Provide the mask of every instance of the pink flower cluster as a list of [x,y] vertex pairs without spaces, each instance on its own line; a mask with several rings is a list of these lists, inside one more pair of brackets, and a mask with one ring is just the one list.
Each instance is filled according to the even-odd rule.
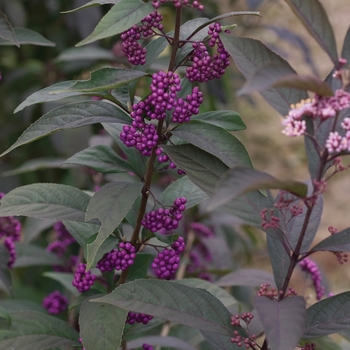
[[306,130],[306,123],[303,117],[314,118],[318,118],[322,121],[336,116],[338,112],[350,107],[350,93],[340,89],[335,91],[334,96],[324,96],[316,95],[314,99],[303,100],[295,105],[291,105],[291,109],[287,117],[282,121],[282,125],[285,127],[282,133],[288,136],[300,136],[304,134]]

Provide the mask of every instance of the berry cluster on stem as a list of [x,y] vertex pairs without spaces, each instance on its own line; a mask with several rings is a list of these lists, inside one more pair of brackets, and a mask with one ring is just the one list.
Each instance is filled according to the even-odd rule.
[[82,263],[80,263],[77,267],[72,284],[72,285],[76,287],[78,291],[82,293],[88,291],[94,283],[97,277],[97,276],[92,274],[91,270],[86,271],[86,264]]
[[153,319],[153,316],[141,313],[139,313],[129,312],[126,319],[125,323],[132,325],[136,323],[141,323],[145,325],[148,324],[149,321]]
[[42,306],[51,314],[58,314],[66,310],[68,306],[68,299],[58,291],[54,291],[43,299]]

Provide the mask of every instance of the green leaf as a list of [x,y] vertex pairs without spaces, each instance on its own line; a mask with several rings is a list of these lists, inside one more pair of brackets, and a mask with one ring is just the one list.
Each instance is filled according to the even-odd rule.
[[11,319],[8,313],[4,308],[0,306],[0,323],[2,326],[3,322],[2,322],[3,320],[6,326],[10,326],[11,324]]
[[140,312],[168,320],[172,322],[186,325],[200,330],[204,330],[226,335],[230,335],[232,332],[230,321],[231,314],[224,306],[223,304],[209,293],[201,289],[185,286],[177,282],[158,280],[138,280],[120,286],[107,296],[94,300],[94,302],[100,302],[118,306],[134,312]]
[[60,168],[65,159],[61,158],[37,158],[28,161],[24,163],[20,166],[12,170],[6,171],[1,174],[3,177],[16,175],[28,172],[51,168]]
[[17,44],[23,45],[30,44],[38,46],[39,46],[53,47],[57,45],[53,42],[47,39],[40,34],[32,30],[25,28],[16,27],[12,29],[14,29],[14,33],[16,37],[17,41],[18,44],[15,43],[11,41],[5,40],[1,40],[0,38],[0,45],[4,45],[5,46],[9,45],[13,45],[20,46]]
[[[231,343],[232,336],[223,335],[205,331],[201,331],[201,333],[206,341],[210,344],[210,347],[204,349],[217,350],[241,350],[242,348],[237,346],[239,345]],[[232,330],[234,331],[233,327]]]
[[306,339],[311,338],[315,338],[339,332],[349,329],[350,315],[350,292],[345,292],[325,299],[318,302],[313,305],[306,310],[306,324],[304,333],[302,337]]
[[227,286],[245,286],[258,287],[264,283],[269,283],[274,286],[274,280],[273,275],[269,272],[263,270],[243,268],[239,269],[220,278],[215,282],[216,285],[224,287]]
[[[344,350],[344,347],[334,341],[328,337],[322,337],[320,338],[316,338],[310,339],[306,341],[302,341],[301,340],[300,345],[305,346],[306,343],[313,343],[316,345],[316,349],[331,350]],[[348,350],[350,349],[348,348],[347,348]]]
[[344,252],[350,251],[350,228],[348,228],[344,230],[330,236],[324,239],[310,250],[313,252],[320,251],[343,252],[346,251]]
[[[214,196],[214,190],[219,180],[222,176],[229,168],[220,160],[216,157],[190,144],[174,146],[164,146],[162,147],[176,165],[185,171],[190,180],[194,183],[210,197]],[[264,196],[258,191],[254,191],[230,201],[224,207],[227,211],[239,219],[243,222],[260,227],[261,222],[260,211],[265,208],[270,208],[273,204],[270,198]]]
[[173,130],[172,133],[176,136],[221,159],[224,163],[230,167],[237,165],[245,165],[252,166],[251,160],[248,153],[242,143],[238,139],[223,128],[198,121],[193,121],[192,123],[188,123],[181,125]]
[[133,169],[133,172],[141,178],[143,178],[145,174],[145,165],[148,157],[143,157],[137,149],[133,147],[127,147],[120,139],[120,134],[122,131],[123,125],[114,123],[115,124],[102,123],[105,130],[110,134],[113,139],[125,154],[127,158]]
[[130,209],[140,193],[143,186],[144,185],[141,183],[117,182],[113,182],[102,187],[91,199],[86,212],[86,221],[97,218],[102,222],[97,238],[91,245],[91,250],[87,262],[87,269],[89,269],[97,253],[98,249],[116,227],[118,227]]
[[176,282],[187,286],[201,289],[205,290],[221,301],[224,306],[228,308],[233,306],[233,305],[237,304],[237,302],[233,297],[233,296],[218,286],[210,282],[201,279],[195,278],[188,278],[180,280]]
[[55,92],[51,92],[51,94],[57,94],[69,92],[81,92],[90,93],[109,90],[123,86],[129,84],[129,83],[146,75],[146,73],[134,70],[119,68],[104,67],[104,68],[99,69],[91,72],[90,79],[86,80],[78,80],[71,86],[66,89],[62,89]]
[[62,265],[63,261],[54,254],[45,250],[43,247],[37,245],[29,244],[17,243],[16,246],[17,257],[14,264],[14,268],[34,266],[45,266],[58,265]]
[[[296,72],[291,67],[288,62],[269,49],[259,41],[254,39],[232,36],[226,33],[221,33],[220,36],[225,48],[233,58],[238,68],[248,80],[258,68],[269,63],[278,63],[284,66],[292,72]],[[288,114],[291,104],[299,102],[300,100],[308,98],[308,94],[304,91],[286,87],[275,87],[261,92],[261,94],[267,102],[281,114],[284,116]]]
[[128,29],[140,21],[154,10],[153,5],[149,2],[145,3],[140,0],[122,0],[113,6],[110,10],[100,21],[93,32],[86,38],[77,44],[76,46],[80,46],[88,44],[92,42],[118,34]]
[[74,237],[80,246],[85,246],[89,239],[91,237],[97,233],[100,227],[100,225],[89,223],[84,222],[72,221],[63,220],[62,222],[71,235]]
[[317,0],[311,0],[307,1],[299,0],[285,0],[302,23],[306,29],[328,55],[333,62],[336,67],[339,65],[336,44],[333,29],[330,23],[326,13],[321,3]]
[[72,284],[72,282],[74,278],[74,274],[70,273],[54,272],[45,272],[42,276],[47,277],[54,280],[58,282],[63,286],[73,295],[77,297],[80,293],[77,290]]
[[257,69],[242,88],[238,91],[238,95],[249,93],[255,91],[262,91],[272,87],[288,87],[300,90],[311,91],[323,96],[333,96],[334,94],[330,86],[319,78],[311,75],[298,75],[291,70],[288,66],[273,62],[265,65]]
[[170,245],[176,241],[179,237],[180,236],[176,233],[172,234],[173,233],[168,234],[164,234],[157,232],[155,233],[150,233],[151,235],[151,237],[155,237],[161,242],[165,243],[166,245]]
[[131,124],[131,119],[126,112],[115,105],[108,102],[100,101],[85,101],[68,104],[54,109],[43,116],[27,128],[14,144],[8,149],[0,155],[1,157],[18,147],[59,131],[103,122],[116,123]]
[[66,14],[66,13],[70,13],[74,12],[87,8],[101,5],[108,4],[115,4],[121,1],[119,0],[92,0],[77,8],[67,11],[60,12]]
[[98,145],[83,150],[77,153],[65,161],[64,164],[75,164],[88,167],[104,174],[125,172],[129,171],[133,171],[131,165],[125,160],[115,153],[115,152],[111,147],[103,145]]
[[78,340],[79,335],[68,323],[57,318],[40,312],[32,311],[14,311],[9,313],[11,320],[11,326],[5,329],[0,332],[0,350],[7,350],[11,349],[22,350],[35,350],[42,349],[42,350],[68,346],[72,347],[81,345]]
[[293,350],[304,333],[306,311],[305,308],[305,300],[303,297],[295,296],[285,298],[280,301],[275,300],[262,296],[258,296],[253,299],[253,304],[257,311],[264,328],[269,346],[271,350]]
[[61,53],[57,58],[56,56],[55,62],[67,62],[83,60],[102,60],[115,61],[116,58],[111,51],[98,47],[93,46],[93,47],[70,48],[63,51]]
[[128,268],[127,280],[125,281],[130,282],[139,279],[146,278],[150,264],[151,259],[153,258],[153,254],[143,253],[138,253],[134,261],[134,262],[135,263]]
[[7,265],[8,262],[10,257],[8,252],[3,245],[2,243],[0,246],[0,289],[4,290],[7,294],[12,294],[12,277],[11,275],[10,270]]
[[31,300],[25,300],[19,299],[15,298],[17,299],[6,299],[0,300],[0,306],[8,312],[30,310],[39,312],[44,313],[46,313],[46,311],[42,306],[40,303],[35,302]]
[[54,225],[55,221],[47,220],[43,220],[27,217],[22,227],[22,235],[24,239],[22,243],[27,244],[34,240],[40,233]]
[[174,205],[174,200],[179,197],[186,197],[187,202],[186,203],[186,210],[200,203],[209,197],[198,187],[186,176],[182,176],[174,182],[167,187],[162,193],[160,198],[160,202],[166,207]]
[[195,350],[197,349],[185,341],[181,339],[171,336],[143,336],[143,337],[136,339],[127,342],[127,348],[130,349],[142,348],[143,343],[144,344],[149,344],[149,345],[162,347],[183,350]]
[[85,221],[85,212],[89,201],[91,197],[82,191],[76,188],[70,186],[57,184],[47,184],[33,184],[19,187],[9,192],[1,199],[0,216],[13,216],[20,215],[34,217],[42,219],[57,219],[62,220],[64,219],[76,221]]
[[6,15],[4,13],[0,12],[0,38],[4,39],[4,40],[9,42],[19,47],[13,28],[11,24],[8,20]]
[[246,126],[238,113],[233,111],[227,110],[219,110],[217,111],[212,111],[195,115],[191,117],[191,121],[188,123],[192,123],[192,121],[199,120],[206,123],[218,126],[225,129],[229,131],[236,131],[245,130]]
[[225,173],[218,185],[215,193],[213,197],[213,202],[209,208],[213,208],[222,205],[239,196],[253,190],[272,189],[282,189],[290,192],[300,197],[305,197],[307,193],[307,185],[302,182],[290,180],[291,181],[281,181],[266,173],[249,167],[239,166],[235,166]]
[[81,307],[79,317],[80,334],[82,338],[83,344],[86,350],[93,350],[97,349],[102,350],[114,350],[118,349],[121,343],[127,315],[128,311],[115,306],[98,303],[89,302],[102,294],[90,297],[84,301]]
[[70,303],[68,307],[68,311],[70,311],[76,307],[81,305],[86,299],[92,296],[94,296],[101,293],[102,292],[96,289],[89,289],[89,290],[82,293],[75,298],[72,303]]

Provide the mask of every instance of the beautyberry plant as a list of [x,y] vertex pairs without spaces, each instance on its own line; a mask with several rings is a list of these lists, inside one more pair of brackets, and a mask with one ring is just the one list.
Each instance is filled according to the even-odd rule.
[[[92,71],[89,79],[62,81],[35,92],[17,107],[16,112],[38,103],[58,101],[63,102],[34,122],[2,156],[16,148],[61,130],[99,124],[100,136],[109,142],[84,149],[73,155],[64,163],[88,167],[94,187],[82,189],[65,184],[41,183],[18,187],[1,197],[0,216],[0,236],[2,248],[0,279],[11,294],[13,288],[9,271],[23,266],[23,255],[17,261],[17,251],[23,254],[32,234],[14,216],[52,220],[40,237],[48,243],[46,249],[32,248],[53,269],[43,274],[61,284],[61,289],[53,291],[41,301],[46,314],[29,304],[0,304],[0,348],[104,350],[169,347],[184,349],[238,349],[269,350],[318,349],[318,338],[341,332],[346,338],[350,322],[350,291],[335,295],[329,292],[325,276],[310,255],[328,250],[341,265],[347,262],[346,252],[350,249],[350,228],[339,231],[330,225],[328,237],[313,245],[322,216],[323,194],[334,175],[348,169],[341,159],[350,153],[350,29],[346,35],[341,55],[337,53],[332,27],[319,0],[285,0],[331,59],[330,73],[324,81],[312,75],[300,76],[291,67],[289,63],[258,40],[236,36],[234,30],[235,24],[223,25],[237,16],[260,16],[257,12],[231,12],[207,19],[206,3],[195,0],[122,0],[117,1],[92,1],[72,12],[94,5],[109,3],[113,5],[89,36],[76,45],[80,46],[112,37],[119,41],[124,61]],[[248,80],[239,93],[260,91],[264,99],[283,116],[281,131],[287,137],[304,137],[310,179],[281,180],[254,168],[246,148],[233,133],[246,127],[237,112],[226,110],[208,110],[206,88],[213,80],[218,84],[228,70],[231,59]],[[266,234],[266,245],[272,272],[238,267],[232,260],[232,252],[239,241],[247,242],[236,231],[258,236],[257,230]],[[293,274],[299,272],[311,288],[315,299],[293,284]],[[168,9],[175,14],[172,30],[163,21]],[[83,99],[66,104],[63,98],[83,97]]]

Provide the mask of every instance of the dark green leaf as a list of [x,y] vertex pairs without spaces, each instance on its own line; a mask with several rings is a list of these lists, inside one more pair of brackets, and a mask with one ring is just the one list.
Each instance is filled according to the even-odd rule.
[[61,53],[57,58],[56,56],[55,62],[66,62],[84,60],[103,60],[114,61],[116,58],[110,50],[103,49],[103,48],[93,46],[91,47],[70,48],[61,52]]
[[75,298],[71,304],[69,304],[68,309],[68,311],[70,311],[76,307],[81,305],[86,299],[92,296],[94,296],[101,293],[99,290],[93,289],[89,289],[89,290],[82,293],[77,297]]
[[117,4],[113,6],[110,10],[100,21],[93,32],[86,38],[77,44],[76,46],[80,46],[88,44],[92,42],[118,34],[128,29],[140,21],[150,13],[155,10],[150,2],[145,3],[140,0],[120,0]]
[[13,44],[19,47],[13,28],[11,24],[8,20],[6,15],[4,13],[0,12],[0,38],[4,39],[4,40]]
[[139,195],[143,185],[142,183],[118,182],[113,182],[102,187],[91,199],[86,212],[86,221],[97,218],[102,222],[97,238],[91,245],[91,250],[87,262],[87,268],[89,269],[97,253],[98,249],[107,238],[122,221]]
[[7,176],[11,176],[33,171],[51,168],[60,168],[65,159],[61,158],[37,158],[28,161],[22,164],[22,165],[15,169],[8,171],[3,172],[1,175],[5,177]]
[[185,286],[176,282],[159,280],[137,280],[121,286],[115,289],[111,294],[93,301],[115,305],[131,311],[144,313],[168,320],[172,322],[186,325],[198,329],[226,335],[230,335],[232,331],[230,324],[231,313],[223,306],[223,304],[209,293],[201,289]]
[[57,90],[57,94],[61,93],[72,92],[86,92],[90,93],[109,90],[120,87],[126,85],[135,80],[140,78],[146,74],[140,71],[118,68],[105,67],[91,72],[91,77],[87,80],[78,80],[71,86],[66,89]]
[[311,0],[307,1],[299,0],[285,0],[302,23],[307,30],[313,37],[327,54],[333,62],[335,66],[339,66],[336,44],[333,29],[330,23],[326,13],[321,3],[317,0]]
[[82,101],[84,102],[71,103],[55,109],[42,116],[42,117],[28,127],[12,146],[0,155],[1,157],[14,149],[25,144],[32,142],[46,136],[62,130],[75,128],[87,125],[106,122],[113,123],[131,124],[132,120],[127,113],[115,105],[104,101]]
[[143,344],[148,344],[154,346],[164,347],[168,348],[169,347],[173,349],[188,350],[197,350],[193,346],[181,339],[175,337],[169,336],[142,336],[144,337],[140,338],[127,342],[127,348],[130,349],[141,348]]
[[133,170],[129,163],[118,155],[115,152],[111,147],[103,145],[98,145],[83,150],[83,151],[77,153],[65,161],[64,164],[75,164],[85,166],[104,174],[125,172]]
[[[264,65],[272,62],[281,64],[294,73],[288,62],[283,59],[278,55],[269,49],[259,41],[251,38],[236,37],[222,32],[220,35],[225,48],[233,58],[238,68],[248,80],[258,68]],[[300,100],[308,98],[308,94],[304,91],[286,87],[280,87],[276,88],[270,88],[267,90],[261,92],[261,94],[267,102],[281,114],[284,116],[288,114],[291,104],[299,102]]]
[[306,310],[306,325],[303,337],[306,339],[311,338],[315,338],[339,332],[349,329],[350,315],[350,292],[345,292],[325,299],[314,304]]
[[64,11],[60,13],[69,13],[74,12],[87,8],[101,5],[108,4],[115,4],[121,1],[119,0],[92,0],[77,8],[68,11]]
[[350,62],[350,25],[347,31],[346,35],[344,39],[342,50],[341,57],[347,59],[348,63]]
[[42,184],[33,184],[19,187],[11,191],[1,199],[0,216],[13,216],[20,215],[34,217],[42,219],[55,219],[62,220],[64,219],[76,221],[85,221],[85,213],[88,203],[91,198],[90,196],[77,188],[65,185],[44,183]]
[[182,197],[186,197],[187,202],[186,203],[186,210],[200,203],[209,197],[198,187],[186,176],[182,176],[182,177],[178,179],[167,187],[163,192],[161,196],[160,201],[165,207],[172,206],[176,198]]
[[42,276],[50,278],[58,282],[68,290],[72,295],[77,296],[80,294],[77,290],[72,284],[73,278],[74,280],[74,276],[72,273],[54,272],[45,272]]
[[31,244],[16,243],[16,247],[17,257],[13,266],[16,268],[22,267],[37,266],[45,266],[58,265],[62,265],[63,261],[54,254],[45,250],[43,247]]
[[183,124],[171,131],[176,136],[221,159],[224,163],[230,167],[237,165],[245,165],[252,166],[251,160],[247,151],[243,145],[238,139],[223,128],[198,121],[194,121],[191,123]]
[[7,250],[1,243],[0,248],[0,289],[4,290],[7,294],[11,294],[12,292],[12,277],[9,269],[7,265],[10,258],[9,254]]
[[296,296],[285,298],[279,301],[265,297],[258,296],[254,298],[253,303],[258,313],[264,328],[270,349],[273,350],[293,350],[304,333],[306,310],[305,309],[305,299],[302,297]]
[[23,244],[27,244],[34,240],[40,233],[54,225],[55,221],[47,220],[43,220],[27,217],[22,227],[22,234],[24,239]]
[[237,303],[237,302],[233,297],[232,295],[227,292],[223,289],[212,283],[201,279],[195,278],[188,278],[177,281],[176,282],[190,287],[199,288],[205,290],[214,296],[219,300],[221,301],[224,306],[228,308],[231,307]]
[[292,180],[288,181],[281,181],[266,173],[249,167],[237,166],[226,172],[217,186],[213,199],[213,202],[210,207],[213,208],[227,203],[231,200],[248,192],[253,190],[270,189],[283,189],[304,198],[307,193],[307,185],[304,183]]
[[9,313],[11,320],[11,326],[6,329],[3,329],[0,333],[0,350],[7,350],[11,349],[22,350],[35,350],[42,349],[42,350],[68,346],[79,346],[79,334],[67,323],[55,317],[47,315],[43,313],[34,311],[14,311]]
[[128,312],[116,306],[90,302],[90,300],[95,299],[102,295],[95,295],[85,300],[82,305],[80,311],[79,318],[80,334],[82,338],[83,344],[86,350],[114,350],[118,349],[121,343],[126,318]]
[[350,251],[350,228],[348,228],[344,230],[330,236],[324,239],[319,243],[311,249],[312,252],[321,251],[344,252],[343,251],[347,252]]
[[38,303],[31,300],[23,300],[19,299],[15,298],[17,299],[6,299],[0,300],[0,306],[8,312],[30,310],[39,312],[46,313],[46,311],[42,306],[42,305]]
[[64,220],[63,223],[66,228],[71,235],[75,238],[80,246],[84,246],[88,242],[89,238],[96,234],[98,231],[100,227],[99,225],[83,222],[74,221],[70,221]]
[[155,233],[151,233],[153,238],[154,235],[160,242],[162,242],[166,244],[166,245],[170,245],[179,238],[179,235],[177,233],[173,234],[164,234],[157,232]]
[[258,287],[262,284],[267,283],[274,285],[274,280],[273,275],[269,272],[263,270],[253,269],[238,269],[238,270],[223,276],[216,281],[215,284],[222,287],[229,286],[247,286]]
[[132,265],[128,268],[127,281],[128,282],[139,279],[146,278],[150,264],[151,259],[153,258],[153,254],[143,253],[138,253],[134,261],[134,264]]
[[264,65],[256,70],[243,87],[238,92],[239,95],[249,93],[255,91],[262,91],[272,87],[285,87],[294,88],[300,90],[311,91],[320,95],[333,96],[333,91],[328,84],[317,77],[309,75],[297,75],[288,65],[273,62]]
[[[115,236],[111,235],[103,242],[97,250],[95,254],[94,251],[95,248],[93,244],[89,244],[85,247],[84,254],[86,260],[90,261],[89,258],[90,260],[91,255],[95,255],[92,259],[90,263],[92,267],[96,267],[95,266],[100,259],[108,252],[109,252],[116,247],[119,242],[119,241]],[[88,244],[94,241],[89,240]],[[96,237],[91,237],[91,239],[92,239]]]
[[[40,34],[32,30],[25,28],[21,28],[17,27],[15,28],[14,29],[14,33],[16,37],[17,41],[17,43],[21,45],[30,44],[38,46],[54,47],[56,44],[53,42],[47,39]],[[7,41],[3,40],[0,39],[0,45],[14,45],[18,46],[17,44],[11,41],[5,40]]]
[[236,131],[245,130],[246,126],[238,113],[233,111],[227,110],[220,110],[216,111],[212,111],[195,115],[191,117],[190,123],[195,120],[199,120],[206,123],[215,125],[219,127],[223,128],[229,131]]
[[120,134],[122,131],[123,125],[114,123],[115,124],[111,124],[103,123],[102,124],[105,129],[126,155],[133,169],[133,172],[141,178],[143,178],[145,174],[145,164],[147,159],[141,155],[139,151],[133,147],[127,147],[120,139]]

